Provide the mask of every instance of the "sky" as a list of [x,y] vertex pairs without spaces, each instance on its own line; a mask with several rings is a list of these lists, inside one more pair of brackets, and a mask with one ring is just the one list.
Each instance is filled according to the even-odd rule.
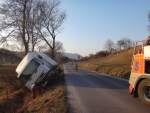
[[142,40],[146,39],[149,35],[148,27],[150,23],[148,19],[148,15],[150,11],[150,0],[61,0],[61,3],[60,8],[65,11],[66,11],[67,17],[66,21],[63,23],[62,27],[63,29],[61,33],[57,35],[56,39],[57,41],[61,41],[65,50],[65,52],[70,53],[77,53],[83,56],[89,56],[89,54],[95,54],[95,53],[100,51],[105,50],[104,45],[107,40],[110,39],[115,43],[124,37],[131,39],[133,41]]

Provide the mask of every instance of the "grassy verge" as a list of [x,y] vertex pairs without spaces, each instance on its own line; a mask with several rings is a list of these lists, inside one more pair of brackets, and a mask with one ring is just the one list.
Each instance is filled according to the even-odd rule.
[[96,71],[100,73],[108,74],[114,76],[121,77],[122,78],[129,79],[130,74],[131,70],[130,66],[124,65],[97,65],[89,63],[87,63],[79,62],[79,66],[83,68],[88,69],[94,71]]
[[[68,105],[66,95],[66,88],[64,83],[63,74],[61,76],[62,79],[53,85],[52,85],[40,95],[39,95],[37,91],[36,99],[32,100],[31,91],[25,87],[23,86],[25,85],[20,84],[16,76],[18,75],[15,72],[15,68],[11,69],[7,68],[10,67],[14,67],[9,65],[8,65],[3,67],[5,67],[6,68],[1,68],[0,71],[0,78],[3,78],[1,79],[0,80],[0,112],[4,112],[6,113],[12,111],[10,112],[19,113],[67,113],[68,111]],[[11,82],[12,80],[13,83],[15,79],[16,81],[15,83],[19,83],[20,88],[13,88]],[[11,81],[9,79],[11,76]],[[59,67],[63,67],[62,65]],[[17,84],[13,84],[15,85]],[[5,76],[6,75],[8,76]],[[4,78],[6,79],[3,79]]]
[[129,79],[130,74],[131,70],[131,64],[130,66],[132,59],[133,48],[129,50],[121,53],[115,54],[111,54],[108,56],[104,58],[91,59],[91,60],[86,61],[78,62],[78,64],[80,67],[94,71],[100,72],[101,73],[108,74],[114,76],[120,77],[122,78]]
[[29,112],[44,113],[50,112],[51,113],[67,113],[68,109],[68,107],[65,94],[66,91],[65,86],[63,82],[60,82],[56,84],[50,87],[49,87],[48,91],[47,91],[42,95],[38,95],[37,98],[32,101],[29,102],[27,108],[28,106],[28,110]]

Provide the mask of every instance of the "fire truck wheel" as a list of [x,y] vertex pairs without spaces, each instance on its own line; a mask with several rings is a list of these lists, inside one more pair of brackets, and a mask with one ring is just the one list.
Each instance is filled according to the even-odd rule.
[[150,79],[145,79],[141,81],[138,87],[138,94],[139,98],[141,101],[142,102],[145,104],[149,105],[150,107]]

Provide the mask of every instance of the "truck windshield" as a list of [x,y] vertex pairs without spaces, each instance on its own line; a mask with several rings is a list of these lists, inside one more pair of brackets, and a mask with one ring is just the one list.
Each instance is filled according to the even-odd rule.
[[32,59],[28,65],[26,67],[19,78],[22,82],[26,83],[31,77],[34,72],[35,72],[38,67],[39,67],[40,63],[39,63],[36,61]]

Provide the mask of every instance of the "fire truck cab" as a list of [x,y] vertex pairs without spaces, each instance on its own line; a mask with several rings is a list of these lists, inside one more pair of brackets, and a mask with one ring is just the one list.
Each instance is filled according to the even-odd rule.
[[139,97],[140,101],[145,104],[150,105],[150,37],[147,38],[149,39],[135,42],[135,44],[133,54],[131,66],[131,69],[132,67],[129,81],[130,86],[129,87],[130,94],[133,94],[133,97]]

